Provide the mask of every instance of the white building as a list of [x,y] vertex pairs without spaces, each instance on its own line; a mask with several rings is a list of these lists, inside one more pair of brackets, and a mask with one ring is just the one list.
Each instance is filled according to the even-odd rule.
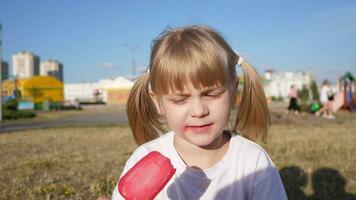
[[297,88],[299,90],[300,90],[305,86],[310,92],[310,86],[313,81],[315,81],[313,74],[308,72],[281,72],[267,71],[264,75],[265,82],[264,83],[264,87],[265,93],[267,97],[281,97],[285,99],[287,99],[290,91],[290,87],[294,84]]
[[26,51],[22,51],[15,54],[12,57],[12,69],[13,75],[19,78],[28,78],[37,75],[39,75],[39,57],[30,52]]
[[64,88],[65,98],[66,101],[72,101],[77,99],[78,101],[83,102],[104,102],[106,103],[108,99],[108,91],[110,90],[121,89],[130,89],[133,85],[135,83],[124,77],[120,76],[115,79],[103,79],[96,83],[78,83],[64,84]]
[[59,62],[54,60],[48,60],[46,61],[41,63],[40,66],[40,75],[43,76],[52,76],[63,82],[63,67],[62,63]]
[[64,91],[65,101],[72,101],[77,100],[80,102],[97,102],[102,101],[102,97],[100,94],[100,87],[98,83],[71,83],[69,84],[64,84]]

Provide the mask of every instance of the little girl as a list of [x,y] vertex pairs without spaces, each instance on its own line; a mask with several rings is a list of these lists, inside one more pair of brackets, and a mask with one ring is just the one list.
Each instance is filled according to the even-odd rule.
[[[206,26],[187,26],[165,31],[154,41],[150,59],[149,70],[137,80],[131,91],[127,106],[127,111],[130,125],[136,143],[140,145],[128,160],[122,173],[121,177],[142,158],[150,152],[157,151],[169,158],[176,171],[174,175],[160,192],[155,199],[237,199],[246,200],[251,199],[272,200],[287,199],[278,171],[265,151],[252,140],[260,138],[265,139],[269,121],[269,114],[265,97],[259,76],[253,67],[235,53],[220,34]],[[235,69],[236,65],[241,66],[244,74],[243,91],[234,126],[229,130],[230,111],[234,107],[237,95],[238,79]],[[123,199],[116,186],[111,199]]]
[[322,82],[320,96],[320,101],[323,107],[314,114],[318,116],[321,115],[326,118],[329,119],[335,119],[335,116],[333,115],[332,106],[332,100],[333,99],[329,98],[332,91],[330,86],[330,82],[327,80],[325,80]]

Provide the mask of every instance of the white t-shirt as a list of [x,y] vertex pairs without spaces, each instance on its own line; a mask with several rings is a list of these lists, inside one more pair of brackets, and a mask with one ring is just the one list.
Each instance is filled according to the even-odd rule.
[[[173,144],[174,133],[170,132],[154,140],[140,146],[127,161],[121,176],[122,176],[137,162],[151,151],[157,151],[170,159],[173,166],[176,170],[176,172],[161,192],[157,195],[155,199],[193,200],[198,199],[218,199],[227,200],[231,199],[246,200],[285,200],[287,197],[277,169],[265,151],[257,144],[238,135],[228,132],[231,136],[229,147],[227,152],[219,162],[212,167],[204,170],[198,170],[187,167],[184,162],[178,154]],[[117,185],[113,191],[112,200],[124,199],[119,193]]]
[[320,97],[320,102],[323,104],[327,103],[329,101],[328,99],[328,95],[331,91],[331,88],[329,86],[325,85],[324,84],[321,88]]

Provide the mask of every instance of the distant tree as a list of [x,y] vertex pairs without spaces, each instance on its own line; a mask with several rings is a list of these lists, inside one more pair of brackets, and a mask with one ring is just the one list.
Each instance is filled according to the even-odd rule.
[[311,86],[310,84],[311,91],[312,89],[312,94],[313,100],[319,101],[317,100],[319,100],[319,96],[318,87],[315,81],[312,81]]
[[302,90],[299,90],[298,93],[299,98],[304,102],[308,101],[309,97],[309,92],[306,86],[307,85],[303,85]]
[[16,89],[12,91],[12,95],[14,99],[19,100],[22,96],[21,91],[18,89]]

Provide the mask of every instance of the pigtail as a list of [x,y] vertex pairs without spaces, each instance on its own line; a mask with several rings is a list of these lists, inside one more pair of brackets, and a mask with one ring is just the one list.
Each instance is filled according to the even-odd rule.
[[259,74],[257,72],[250,64],[243,60],[240,64],[244,75],[244,79],[243,90],[240,104],[239,106],[236,120],[235,125],[233,130],[236,132],[241,131],[242,135],[252,140],[260,138],[265,142],[266,137],[270,118],[268,109],[267,104],[266,98]]
[[155,107],[154,103],[151,98],[149,92],[149,73],[145,73],[137,80],[131,90],[129,95],[126,109],[131,129],[136,143],[139,145],[159,137],[158,131],[163,131],[160,121],[160,116]]

